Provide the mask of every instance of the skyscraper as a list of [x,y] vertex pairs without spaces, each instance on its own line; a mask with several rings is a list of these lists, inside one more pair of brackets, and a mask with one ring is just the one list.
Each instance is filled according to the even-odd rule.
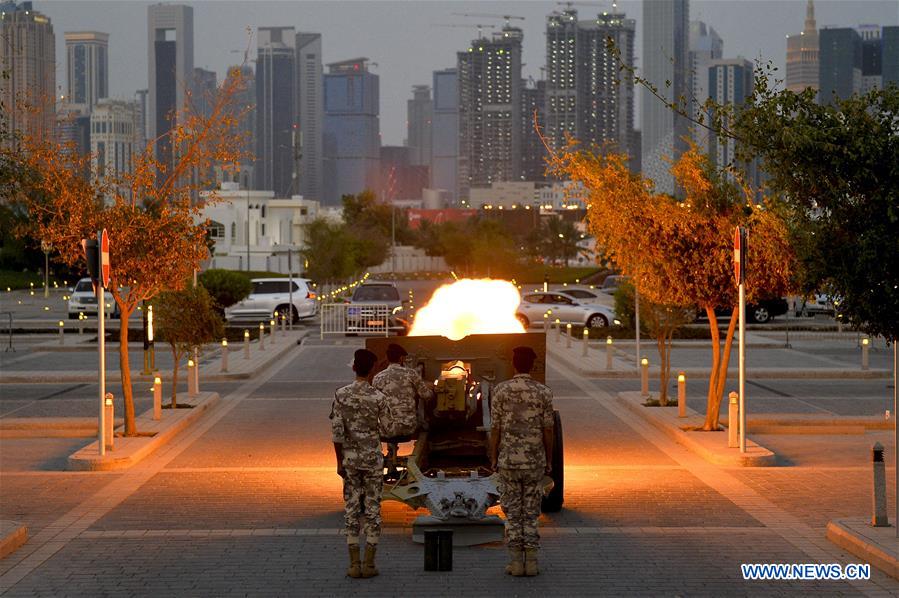
[[823,104],[830,104],[836,99],[846,99],[859,92],[862,87],[862,38],[855,29],[847,27],[825,28],[819,31],[819,101]]
[[0,103],[5,116],[0,121],[0,132],[16,132],[39,139],[47,139],[53,136],[56,122],[55,107],[56,92],[55,37],[51,21],[43,14],[33,10],[31,2],[21,2],[17,4],[6,4],[0,12],[0,71],[8,73],[8,77],[0,77]]
[[858,31],[862,39],[862,76],[860,93],[882,88],[882,62],[883,56],[882,52],[883,42],[881,34],[883,29],[878,25],[859,25]]
[[522,83],[521,136],[521,180],[528,181],[546,181],[546,148],[535,127],[535,112],[538,123],[541,128],[545,127],[546,84],[544,80],[535,81],[531,80]]
[[367,58],[358,58],[329,64],[328,71],[324,76],[324,100],[323,177],[324,192],[321,205],[339,206],[343,195],[358,193],[366,189],[377,190],[380,182],[379,76],[369,71]]
[[[255,75],[252,67],[247,65],[230,66],[226,78],[225,87],[230,87],[234,77],[240,77],[241,88],[234,96],[232,105],[237,123],[237,132],[240,137],[240,147],[242,154],[238,168],[238,172],[230,174],[230,182],[238,182],[243,190],[254,189],[253,178],[255,154],[256,97]],[[220,180],[227,180],[224,172],[216,178]]]
[[139,110],[135,101],[103,99],[95,105],[90,117],[91,132],[90,137],[93,172],[100,178],[107,176],[112,177],[133,172],[133,158],[139,149],[136,145],[139,139]]
[[88,113],[99,100],[108,97],[108,33],[89,32],[64,32],[67,54],[67,85],[66,102],[76,108]]
[[459,96],[459,136],[458,191],[462,199],[468,199],[468,189],[472,186],[486,186],[498,181],[511,181],[520,179],[521,123],[521,58],[523,34],[520,28],[505,26],[500,32],[494,33],[492,37],[473,40],[467,51],[457,53]]
[[430,184],[431,188],[447,190],[449,194],[449,201],[454,204],[458,199],[458,179],[457,172],[459,133],[458,100],[458,76],[455,67],[433,71],[433,109],[431,147],[431,169]]
[[139,122],[140,148],[143,149],[145,147],[147,138],[147,129],[148,99],[149,89],[140,89],[135,92],[135,99],[140,110],[139,117]]
[[295,103],[295,32],[293,27],[259,27],[257,40],[256,93],[256,159],[254,171],[254,182],[256,189],[275,191],[275,197],[288,197],[299,190],[292,184],[299,139],[295,125],[296,110]]
[[[753,64],[741,57],[734,59],[721,59],[712,61],[706,69],[706,75],[708,93],[716,105],[741,107],[752,93],[753,87]],[[733,138],[710,135],[709,142],[709,159],[719,170],[729,166],[742,171],[746,181],[755,185],[755,170],[754,163],[748,167],[736,163],[736,142]],[[726,121],[723,126],[728,127]]]
[[882,84],[884,88],[889,85],[894,85],[899,87],[899,26],[888,26],[882,28]]
[[579,20],[577,11],[570,8],[560,13],[554,13],[547,16],[546,83],[546,111],[545,133],[552,148],[565,147],[567,134],[577,140],[583,148],[596,151],[609,150],[632,153],[634,121],[634,87],[632,78],[619,69],[619,61],[607,48],[610,39],[619,52],[621,61],[630,66],[634,64],[635,21],[616,11],[602,13],[591,19]]
[[806,15],[804,27],[801,33],[787,36],[786,79],[786,89],[798,93],[809,87],[818,91],[819,75],[819,38],[816,24],[813,0],[807,0]]
[[432,129],[433,105],[430,86],[426,85],[414,85],[413,90],[413,98],[407,101],[407,135],[406,144],[410,149],[409,161],[411,166],[430,166],[431,158],[430,154]]
[[171,144],[167,135],[177,122],[179,112],[183,110],[187,93],[193,74],[193,10],[190,6],[174,4],[156,4],[148,7],[148,78],[149,84],[147,126],[149,140],[156,140],[156,158],[164,164],[172,164]]
[[297,69],[296,84],[296,107],[298,114],[295,121],[299,124],[300,139],[299,180],[299,193],[308,199],[320,200],[323,192],[322,173],[322,163],[323,157],[322,136],[324,115],[323,111],[322,62],[322,34],[298,32],[296,36],[296,65]]
[[[689,49],[691,74],[691,89],[694,117],[698,120],[702,115],[702,105],[709,98],[708,75],[708,70],[713,61],[722,59],[723,53],[723,40],[712,27],[701,21],[690,21]],[[709,133],[706,128],[693,124],[693,139],[704,152],[708,152],[709,144]]]
[[[689,7],[688,0],[643,0],[643,75],[658,91],[667,103],[678,105],[688,98],[690,78],[688,59],[688,37]],[[675,194],[674,178],[669,171],[672,161],[676,161],[687,147],[686,137],[689,133],[689,121],[652,94],[643,89],[641,102],[642,110],[642,168],[645,175],[655,181],[655,187],[658,192]]]

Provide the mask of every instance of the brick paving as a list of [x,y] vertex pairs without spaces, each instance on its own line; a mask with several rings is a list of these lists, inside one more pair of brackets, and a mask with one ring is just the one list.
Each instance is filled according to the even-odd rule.
[[865,436],[840,439],[849,456],[836,456],[829,469],[826,456],[796,450],[803,438],[783,442],[801,466],[762,470],[727,469],[708,464],[674,444],[643,422],[635,421],[612,399],[610,381],[585,379],[557,364],[550,367],[548,381],[558,394],[566,442],[566,503],[562,512],[542,516],[543,575],[530,579],[513,579],[501,573],[506,553],[499,544],[456,549],[453,573],[423,573],[421,546],[411,543],[409,527],[417,513],[398,503],[384,504],[385,533],[379,554],[380,578],[356,581],[345,578],[339,479],[335,474],[326,418],[332,391],[349,377],[346,365],[359,342],[299,348],[258,379],[221,390],[223,401],[196,428],[123,474],[70,474],[50,471],[64,442],[33,443],[22,457],[8,458],[9,441],[0,443],[0,517],[32,521],[40,529],[18,553],[0,563],[0,591],[12,596],[91,595],[348,595],[361,592],[373,595],[716,595],[746,594],[897,595],[899,583],[876,572],[868,582],[743,582],[738,565],[745,562],[858,562],[825,540],[823,524],[833,515],[865,514],[864,467],[852,467],[850,458],[864,453]]

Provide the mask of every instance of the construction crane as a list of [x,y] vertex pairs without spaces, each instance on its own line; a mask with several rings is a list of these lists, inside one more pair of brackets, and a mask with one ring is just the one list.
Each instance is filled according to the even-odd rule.
[[525,20],[525,17],[513,15],[505,15],[486,13],[451,13],[455,16],[479,18],[504,19],[504,28],[510,27],[510,20]]
[[[607,2],[587,2],[565,1],[557,1],[556,4],[562,6],[566,6],[570,10],[574,6],[587,6],[599,9],[603,5]],[[612,4],[612,10],[613,12],[617,11],[617,1],[613,0],[611,4]]]
[[430,24],[431,27],[463,28],[470,29],[473,27],[477,28],[478,36],[479,39],[483,37],[482,30],[485,29],[495,29],[497,26],[490,24],[457,24],[455,23],[451,24],[441,23],[436,24]]

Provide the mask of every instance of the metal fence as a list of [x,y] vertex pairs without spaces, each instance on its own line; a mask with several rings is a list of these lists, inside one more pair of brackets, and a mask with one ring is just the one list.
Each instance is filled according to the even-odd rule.
[[385,304],[376,304],[356,305],[345,303],[323,303],[320,309],[320,335],[322,339],[327,335],[342,335],[353,334],[383,336],[388,337],[391,311],[389,306]]

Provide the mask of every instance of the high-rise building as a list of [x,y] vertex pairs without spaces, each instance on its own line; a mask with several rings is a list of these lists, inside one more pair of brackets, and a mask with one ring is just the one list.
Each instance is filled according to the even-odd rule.
[[9,76],[0,77],[0,103],[5,116],[0,121],[0,133],[14,132],[40,140],[49,139],[54,135],[56,123],[55,105],[56,101],[56,81],[55,36],[50,18],[41,13],[33,10],[31,2],[5,3],[0,9],[0,70]]
[[[63,147],[63,153],[72,153],[79,156],[87,156],[91,153],[90,136],[90,115],[80,108],[69,104],[63,103],[58,107],[56,116],[57,120],[56,137],[57,142]],[[85,161],[81,169],[80,175],[85,180],[89,180],[90,174],[90,163]]]
[[787,36],[786,77],[786,89],[795,93],[799,93],[810,87],[815,90],[819,90],[819,35],[817,30],[813,0],[807,0],[806,15],[803,31],[801,33]]
[[192,105],[194,113],[201,115],[206,119],[210,116],[215,103],[218,86],[217,75],[215,71],[205,69],[197,67],[193,71]]
[[410,165],[421,166],[430,166],[431,158],[431,144],[433,109],[433,103],[431,99],[431,88],[427,85],[413,85],[413,98],[407,101],[407,131],[406,146],[410,148]]
[[322,171],[323,151],[322,142],[324,114],[323,110],[322,63],[322,34],[298,32],[296,36],[296,65],[297,69],[296,82],[296,107],[298,114],[295,121],[299,126],[300,137],[299,180],[299,193],[308,199],[320,200],[323,192]]
[[288,197],[298,192],[293,179],[299,139],[296,128],[295,83],[296,68],[295,61],[295,31],[293,27],[259,27],[255,84],[256,88],[256,159],[253,178],[256,189],[275,191],[275,197]]
[[446,190],[450,204],[455,204],[458,199],[458,183],[457,168],[459,140],[458,89],[458,76],[455,67],[433,71],[433,112],[431,132],[431,159],[430,188]]
[[156,141],[156,159],[169,166],[173,159],[171,145],[168,134],[178,121],[178,114],[183,111],[188,90],[194,70],[193,35],[193,10],[190,6],[174,4],[157,4],[148,6],[148,81],[147,138]]
[[380,151],[380,165],[381,179],[379,191],[379,196],[386,201],[407,200],[418,200],[422,198],[424,188],[428,187],[429,168],[424,165],[411,165],[412,148],[405,146],[381,146]]
[[862,39],[862,75],[860,92],[864,93],[882,88],[882,62],[883,56],[882,51],[883,43],[881,25],[859,25],[858,32]]
[[223,173],[217,173],[216,180],[240,183],[239,187],[245,190],[254,189],[253,178],[255,155],[256,97],[255,75],[252,67],[247,65],[229,66],[224,86],[230,89],[234,77],[240,77],[239,89],[233,98],[232,105],[237,123],[237,133],[240,138],[240,146],[241,155],[237,172]]
[[819,31],[819,101],[823,104],[830,104],[836,99],[846,99],[861,91],[862,85],[862,38],[855,29],[847,27],[825,28]]
[[[739,109],[751,95],[753,90],[753,64],[741,57],[734,59],[721,59],[712,61],[706,70],[707,87],[709,95],[716,105],[733,106]],[[709,141],[709,156],[711,163],[719,169],[729,168],[742,171],[746,181],[756,186],[756,170],[754,162],[748,166],[738,163],[736,156],[736,142],[733,138],[711,135]],[[727,121],[723,125],[727,127]]]
[[147,121],[148,99],[149,89],[140,89],[135,92],[135,99],[140,110],[139,117],[139,133],[141,141],[139,144],[142,150],[146,145],[147,137]]
[[[723,58],[723,40],[713,28],[702,21],[690,21],[689,56],[691,72],[691,95],[694,117],[698,120],[703,116],[703,104],[709,98],[708,77],[708,69],[712,62]],[[692,139],[703,152],[708,152],[709,146],[709,131],[701,126],[694,124]],[[704,117],[700,122],[708,122]]]
[[328,71],[324,76],[324,93],[323,186],[322,206],[339,206],[343,195],[356,194],[366,189],[377,190],[380,182],[379,76],[369,71],[367,58],[358,58],[329,64]]
[[882,28],[882,84],[884,88],[889,85],[894,85],[899,87],[899,26],[888,26]]
[[666,104],[679,105],[689,96],[690,74],[688,59],[689,5],[688,0],[643,0],[643,75],[658,91],[665,102],[644,90],[642,94],[642,172],[654,181],[657,192],[675,194],[675,183],[669,167],[688,148],[689,121]]
[[577,10],[569,8],[560,13],[552,13],[547,17],[546,42],[546,66],[545,135],[552,148],[564,148],[569,136],[578,141],[583,148],[598,151],[610,150],[632,154],[632,146],[634,123],[634,83],[628,72],[621,71],[619,61],[608,48],[610,40],[619,52],[621,62],[629,66],[634,64],[635,21],[616,11],[602,13],[591,19],[579,20]]
[[90,116],[90,134],[92,169],[97,178],[115,177],[133,172],[135,154],[140,151],[137,145],[139,138],[139,109],[134,101],[104,99],[96,104]]
[[459,93],[459,134],[458,191],[461,199],[467,199],[470,186],[486,186],[497,181],[512,181],[520,179],[521,125],[521,59],[523,34],[520,28],[506,26],[499,32],[494,33],[492,37],[473,40],[467,51],[457,53]]
[[546,148],[535,126],[545,127],[546,84],[544,80],[535,81],[531,80],[522,83],[521,136],[521,180],[528,181],[546,181]]
[[107,33],[88,31],[84,32],[64,32],[67,54],[67,85],[66,102],[70,105],[89,111],[101,99],[108,98],[108,41],[109,37]]

